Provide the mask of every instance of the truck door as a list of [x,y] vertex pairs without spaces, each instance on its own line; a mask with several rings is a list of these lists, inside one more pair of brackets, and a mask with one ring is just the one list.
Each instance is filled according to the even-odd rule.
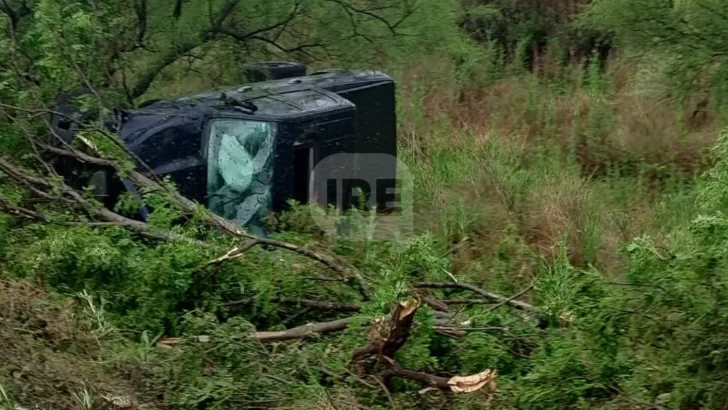
[[[343,190],[335,192],[325,189],[326,175],[317,175],[316,168],[321,160],[335,154],[353,154],[355,147],[354,117],[351,112],[344,115],[338,114],[328,114],[312,118],[292,124],[288,131],[290,138],[286,138],[288,147],[279,147],[280,151],[290,150],[290,154],[282,153],[280,164],[282,171],[291,174],[280,183],[288,188],[281,191],[281,195],[288,199],[293,199],[302,204],[318,204],[324,207],[331,205],[344,208],[349,205]],[[349,164],[353,169],[354,163]]]

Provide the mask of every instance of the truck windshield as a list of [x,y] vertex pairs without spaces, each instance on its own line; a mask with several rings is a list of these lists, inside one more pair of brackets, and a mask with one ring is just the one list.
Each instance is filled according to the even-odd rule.
[[211,211],[250,229],[252,233],[260,234],[264,231],[262,218],[270,212],[271,204],[271,186],[273,174],[273,152],[276,130],[276,124],[266,122],[236,119],[216,119],[210,123],[207,149],[208,171],[208,181],[207,185],[208,205]]

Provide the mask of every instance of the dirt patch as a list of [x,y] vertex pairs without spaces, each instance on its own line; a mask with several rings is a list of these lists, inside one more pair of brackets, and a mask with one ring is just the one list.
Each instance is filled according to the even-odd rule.
[[104,362],[102,342],[94,334],[93,322],[87,318],[72,299],[57,297],[22,281],[0,281],[0,338],[2,345],[0,352],[0,384],[8,397],[0,399],[29,408],[51,408],[60,410],[127,409],[138,409],[138,400],[133,391],[121,378],[117,378]]

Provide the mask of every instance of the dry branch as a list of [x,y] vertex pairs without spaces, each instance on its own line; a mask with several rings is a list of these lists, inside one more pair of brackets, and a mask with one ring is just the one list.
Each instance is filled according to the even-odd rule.
[[272,331],[256,332],[249,338],[263,342],[272,342],[313,337],[317,334],[327,333],[346,329],[353,318],[343,318],[335,321],[309,324],[281,331]]
[[[344,312],[361,312],[361,306],[356,304],[314,300],[282,297],[271,298],[271,302],[278,303],[282,303],[297,304],[305,307],[318,309],[333,310]],[[231,306],[248,305],[253,303],[254,299],[251,297],[244,299],[225,303],[225,306]]]
[[[504,300],[500,302],[486,311],[486,312],[490,312],[495,310],[504,305],[507,304],[514,302],[515,300],[516,299],[529,291],[533,288],[533,283],[522,290],[507,299]],[[522,303],[524,302],[520,302],[518,303]]]
[[490,292],[473,285],[465,283],[429,282],[422,282],[415,284],[416,287],[423,288],[457,288],[469,290],[479,294],[487,299],[500,303],[506,304],[515,308],[531,312],[537,312],[538,310],[536,307],[530,304]]
[[384,373],[388,376],[393,376],[400,377],[415,381],[425,385],[437,388],[441,390],[455,392],[471,392],[476,391],[488,385],[495,391],[496,389],[495,380],[497,376],[497,371],[489,369],[474,375],[466,376],[443,377],[421,372],[401,368],[397,363],[390,359],[386,360],[391,364],[391,369]]
[[475,305],[482,304],[490,304],[497,303],[492,300],[488,299],[443,299],[438,301],[446,305],[466,305],[471,304]]
[[[334,321],[308,324],[281,331],[265,331],[255,332],[248,336],[247,339],[263,342],[275,342],[309,338],[320,334],[344,330],[354,318],[345,318]],[[169,348],[181,342],[184,338],[178,337],[171,338],[163,338],[159,340],[158,346],[164,348]],[[201,335],[196,337],[198,342],[202,343],[206,343],[210,342],[210,337],[206,335]]]
[[211,266],[220,265],[226,261],[237,258],[241,256],[248,250],[260,243],[256,240],[252,240],[241,247],[234,247],[224,255],[217,258],[207,263],[198,270],[199,271],[203,270]]
[[370,340],[370,344],[356,350],[353,355],[353,361],[357,361],[373,355],[382,355],[388,357],[393,357],[396,352],[404,345],[409,337],[411,328],[414,321],[414,317],[420,306],[420,300],[409,301],[401,302],[396,305],[392,312],[383,318],[376,320],[369,334]]

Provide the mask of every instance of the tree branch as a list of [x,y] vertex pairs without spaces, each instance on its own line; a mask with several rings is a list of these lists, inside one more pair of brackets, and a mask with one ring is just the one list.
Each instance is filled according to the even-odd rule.
[[[356,287],[365,299],[369,298],[368,292],[363,283],[363,278],[359,272],[347,266],[344,262],[332,257],[312,251],[303,247],[289,243],[266,238],[261,238],[245,232],[237,225],[207,210],[207,215],[214,226],[226,233],[241,239],[249,239],[255,241],[249,247],[260,244],[287,250],[314,260],[339,273],[344,281]],[[122,224],[137,232],[148,234],[150,227],[146,223],[132,220],[102,208],[96,211],[98,216],[109,222]],[[112,167],[118,170],[118,165],[111,161],[89,155],[77,150],[72,151],[43,145],[43,148],[57,154],[72,157],[83,162]],[[129,179],[136,185],[153,189],[162,189],[160,185],[134,170],[127,175]],[[199,206],[175,191],[170,194],[177,204],[190,213],[195,213]],[[222,256],[216,260],[215,265],[242,254],[249,246],[226,252],[227,257]],[[40,180],[44,187],[48,188],[52,186],[49,182]],[[70,187],[66,187],[67,190],[73,191]]]
[[[506,304],[514,303],[515,299],[516,299],[529,291],[533,288],[533,284],[531,284],[519,292],[515,294],[507,299],[503,300],[494,306],[490,308],[485,313],[493,311]],[[522,303],[524,302],[520,302],[518,303]]]
[[198,41],[185,43],[176,47],[175,49],[169,52],[160,59],[145,73],[141,77],[141,78],[131,90],[130,93],[131,98],[137,98],[144,95],[158,75],[167,67],[177,61],[180,56],[193,50],[206,42],[201,36]]
[[524,302],[507,298],[503,296],[496,294],[466,283],[459,283],[421,282],[415,284],[416,287],[423,288],[457,288],[469,290],[479,294],[490,300],[503,303],[518,309],[534,312],[538,312],[538,309],[534,306]]
[[301,339],[313,337],[319,334],[327,333],[346,329],[353,318],[346,318],[333,321],[309,324],[282,331],[272,331],[256,332],[248,338],[264,342],[270,342],[283,341],[297,339]]
[[469,376],[456,376],[448,378],[417,371],[402,368],[393,359],[385,358],[392,367],[384,373],[389,377],[395,376],[409,379],[431,387],[446,391],[455,392],[471,392],[476,391],[488,385],[492,386],[492,390],[497,390],[494,383],[497,376],[497,372],[489,369],[477,374]]
[[[335,302],[304,299],[281,297],[273,297],[270,302],[282,303],[297,304],[306,307],[327,310],[334,310],[342,312],[361,312],[361,306],[353,303],[341,303]],[[253,303],[254,298],[250,297],[241,300],[225,303],[224,306],[229,306],[248,305]]]
[[[70,199],[86,210],[89,215],[107,222],[113,223],[139,234],[153,239],[167,241],[178,239],[184,239],[184,237],[171,232],[155,229],[143,222],[130,219],[102,207],[98,207],[90,203],[81,193],[66,185],[61,183],[54,183],[44,178],[31,175],[16,167],[4,159],[0,157],[0,169],[16,181],[32,185],[49,190],[58,189]],[[43,217],[39,220],[46,221],[51,221],[50,218]]]
[[220,11],[213,19],[211,26],[203,30],[198,34],[197,39],[177,46],[161,58],[145,73],[141,77],[141,78],[131,90],[129,95],[133,98],[137,98],[143,95],[149,88],[158,75],[166,68],[178,60],[183,55],[187,54],[196,48],[203,45],[213,39],[216,32],[218,32],[223,23],[236,7],[240,0],[229,0]]

